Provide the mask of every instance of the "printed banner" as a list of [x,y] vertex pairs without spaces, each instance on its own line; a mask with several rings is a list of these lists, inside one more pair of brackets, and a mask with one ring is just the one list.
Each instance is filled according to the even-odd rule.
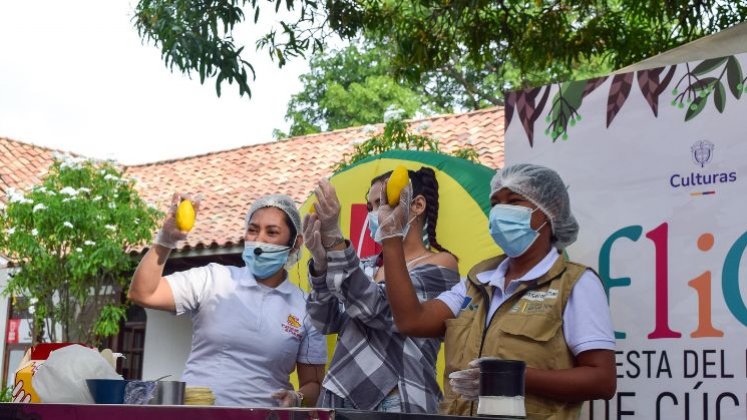
[[545,165],[558,171],[566,183],[581,230],[578,241],[567,250],[570,258],[597,269],[605,285],[616,329],[618,394],[609,402],[595,401],[586,408],[583,418],[630,418],[653,419],[686,418],[747,418],[747,316],[744,251],[747,246],[747,113],[746,84],[747,55],[737,55],[509,93],[506,103],[506,164],[529,162]]

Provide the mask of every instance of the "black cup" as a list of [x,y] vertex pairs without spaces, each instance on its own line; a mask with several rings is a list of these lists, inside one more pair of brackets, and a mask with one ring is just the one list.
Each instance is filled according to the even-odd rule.
[[525,384],[524,377],[525,373],[526,363],[522,361],[514,360],[505,360],[494,358],[479,360],[480,376],[480,381],[479,396],[504,396],[509,397],[524,396],[525,392],[524,388]]

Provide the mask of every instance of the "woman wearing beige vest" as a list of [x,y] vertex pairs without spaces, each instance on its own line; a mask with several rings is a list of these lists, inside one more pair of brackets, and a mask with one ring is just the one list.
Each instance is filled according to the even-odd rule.
[[[477,264],[469,273],[467,280],[432,300],[421,303],[417,298],[408,277],[399,233],[408,217],[408,207],[402,204],[393,208],[382,206],[379,213],[380,229],[384,232],[383,250],[387,278],[386,289],[397,327],[402,334],[425,337],[445,335],[446,357],[446,376],[456,377],[445,383],[445,398],[441,406],[443,413],[455,415],[475,415],[479,380],[475,360],[483,356],[525,361],[526,411],[528,418],[562,419],[578,418],[583,400],[610,399],[616,391],[614,332],[603,286],[596,274],[586,267],[565,260],[559,252],[576,240],[579,227],[571,213],[568,194],[560,176],[551,169],[532,164],[518,164],[498,171],[491,182],[491,208],[488,227],[493,238],[505,253]],[[412,194],[404,189],[401,204]]]

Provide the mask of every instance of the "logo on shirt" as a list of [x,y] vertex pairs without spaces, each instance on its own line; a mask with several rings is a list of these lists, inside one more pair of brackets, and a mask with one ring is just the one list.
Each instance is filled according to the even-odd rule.
[[558,290],[554,289],[550,289],[545,292],[543,291],[529,291],[510,309],[509,313],[519,313],[532,314],[548,312],[553,306],[553,304],[549,302],[544,302],[547,300],[555,300],[558,296]]
[[284,331],[291,334],[298,339],[302,339],[301,330],[301,324],[299,318],[292,314],[289,314],[286,323],[282,324],[282,327]]

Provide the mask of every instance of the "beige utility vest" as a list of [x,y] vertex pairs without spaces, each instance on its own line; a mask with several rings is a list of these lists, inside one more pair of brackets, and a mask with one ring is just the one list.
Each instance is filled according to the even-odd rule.
[[[566,261],[560,256],[547,273],[534,281],[524,282],[511,297],[502,303],[486,326],[486,318],[494,288],[481,283],[475,278],[478,273],[495,269],[506,256],[501,256],[478,263],[468,274],[466,296],[472,299],[455,319],[446,320],[445,353],[446,368],[444,375],[445,398],[441,405],[441,412],[451,415],[476,415],[477,403],[458,398],[448,385],[448,375],[452,372],[468,368],[468,363],[476,358],[489,356],[525,361],[528,367],[548,370],[573,368],[574,358],[566,343],[562,327],[563,312],[572,289],[587,267]],[[526,394],[525,399],[527,419],[578,419],[582,403],[566,403]]]

